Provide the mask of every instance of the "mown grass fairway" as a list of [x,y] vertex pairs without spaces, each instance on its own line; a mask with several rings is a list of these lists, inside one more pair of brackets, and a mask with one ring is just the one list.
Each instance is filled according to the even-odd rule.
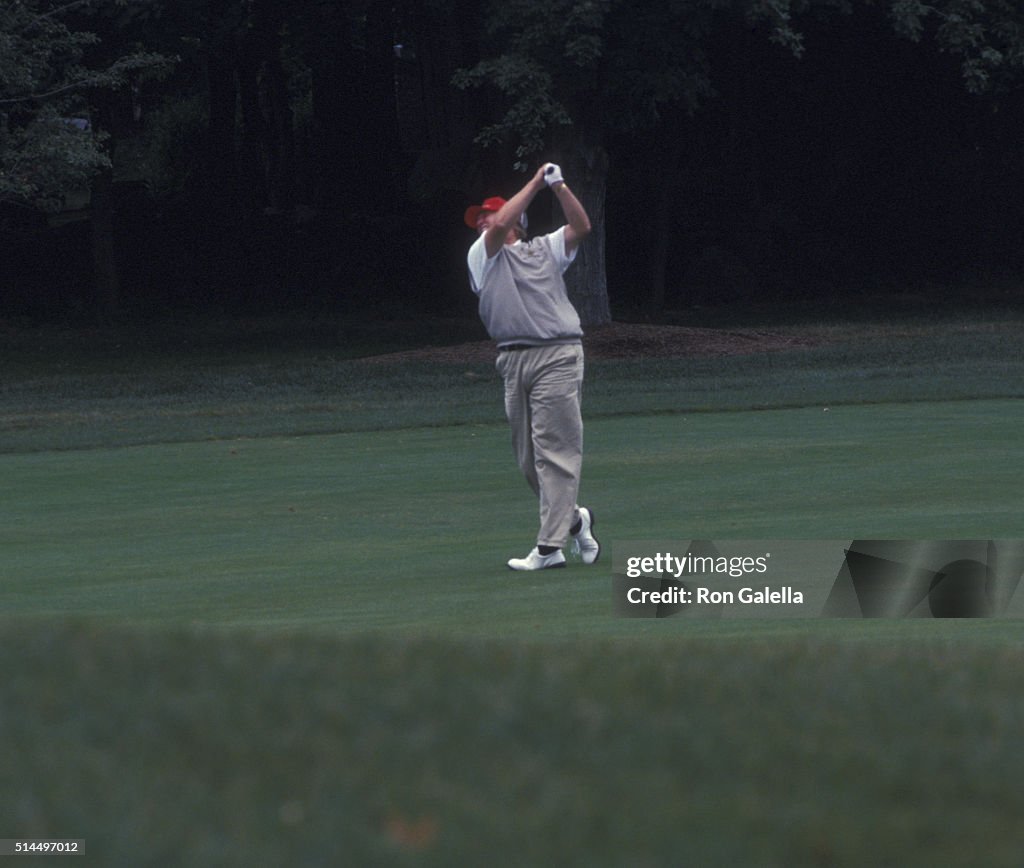
[[[592,569],[575,564],[563,573],[513,575],[504,561],[532,544],[536,509],[510,458],[506,426],[491,425],[193,443],[0,456],[9,507],[0,535],[7,575],[1,598],[6,614],[79,614],[117,622],[360,631],[383,628],[443,634],[518,637],[629,634],[638,627],[609,617],[609,557]],[[586,502],[594,505],[603,542],[613,547],[615,539],[762,538],[999,538],[1017,533],[1019,402],[1005,400],[795,409],[599,419],[587,423]]]
[[[89,864],[548,865],[1015,865],[1019,863],[1024,711],[1020,621],[634,621],[611,617],[609,551],[595,567],[516,576],[503,563],[530,546],[536,511],[513,464],[494,374],[485,366],[374,365],[325,355],[321,346],[273,356],[87,358],[81,366],[41,356],[10,367],[0,390],[0,559],[0,737],[9,755],[0,768],[0,836],[84,838]],[[584,502],[594,505],[601,540],[711,538],[1019,538],[1024,329],[1007,317],[957,325],[919,323],[858,333],[857,340],[763,357],[593,364],[588,375]]]

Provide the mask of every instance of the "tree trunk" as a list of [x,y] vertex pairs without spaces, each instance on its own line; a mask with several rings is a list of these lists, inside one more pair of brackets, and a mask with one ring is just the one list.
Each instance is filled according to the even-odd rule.
[[270,125],[272,133],[270,152],[270,204],[279,211],[287,213],[292,212],[295,202],[295,153],[294,120],[287,89],[287,77],[281,61],[279,44],[275,44],[274,49],[267,57],[265,66],[267,97],[270,113]]
[[265,147],[268,137],[267,123],[260,102],[260,80],[263,62],[264,34],[253,28],[246,32],[242,38],[236,67],[241,125],[240,147],[238,156],[239,172],[239,190],[244,219],[248,219],[266,205],[268,198],[267,169]]
[[356,89],[345,83],[353,81],[354,71],[348,63],[349,53],[341,52],[334,56],[325,53],[315,59],[312,68],[312,96],[313,128],[311,144],[313,170],[308,179],[309,188],[303,197],[315,207],[321,209],[333,209],[345,196],[353,162],[356,138],[347,127],[348,119],[353,115],[351,90]]
[[114,227],[113,177],[111,169],[105,169],[94,176],[91,187],[91,241],[95,288],[98,317],[103,322],[108,322],[117,316],[121,309],[121,293]]
[[656,317],[664,311],[667,288],[668,263],[673,239],[677,237],[678,223],[673,212],[673,203],[677,201],[678,180],[683,173],[683,154],[684,128],[683,117],[679,110],[668,109],[665,113],[659,138],[658,156],[661,162],[655,189],[650,193],[654,206],[651,222],[650,282],[647,309],[649,316]]
[[566,274],[566,283],[570,298],[579,314],[584,327],[611,323],[611,316],[607,282],[605,254],[605,198],[608,167],[608,156],[603,146],[578,142],[566,150],[560,161],[568,184],[588,213],[592,226],[592,232],[579,247],[574,265]]
[[362,85],[364,108],[358,120],[359,128],[357,134],[362,146],[355,172],[362,181],[359,192],[360,204],[379,201],[387,208],[398,210],[393,204],[403,195],[405,186],[400,179],[401,166],[400,137],[395,94],[395,61],[394,48],[395,30],[394,9],[390,3],[376,2],[369,6],[366,18],[366,62]]
[[671,191],[667,183],[660,186],[656,194],[656,204],[654,218],[652,222],[652,244],[650,264],[650,294],[648,298],[648,314],[656,317],[663,312],[665,304],[668,260],[671,243],[670,220]]
[[[90,193],[91,243],[97,316],[102,323],[115,318],[121,311],[121,289],[115,237],[115,212],[112,168],[104,168],[92,178]],[[93,123],[96,131],[111,133],[106,146],[108,156],[112,157],[117,138],[114,129],[114,94],[106,91],[96,91],[91,96]]]
[[[330,193],[324,196],[326,203],[352,213],[372,213],[381,208],[395,208],[396,197],[402,194],[405,185],[398,181],[401,158],[395,89],[394,12],[391,3],[373,2],[366,5],[360,36],[364,45],[339,52],[333,44],[312,60],[313,90],[313,110],[318,132],[318,152],[321,163],[320,185]],[[339,38],[348,39],[346,27],[339,24]]]
[[207,89],[209,100],[209,112],[205,161],[207,188],[213,206],[221,213],[233,213],[236,199],[236,161],[235,118],[237,106],[237,94],[233,58],[227,56],[225,49],[215,49],[206,56]]

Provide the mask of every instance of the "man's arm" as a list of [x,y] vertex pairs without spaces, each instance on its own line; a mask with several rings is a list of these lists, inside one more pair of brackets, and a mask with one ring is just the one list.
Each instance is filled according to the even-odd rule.
[[490,258],[497,254],[504,244],[510,231],[513,231],[518,224],[522,215],[538,192],[544,188],[545,184],[543,173],[545,167],[543,165],[525,186],[506,202],[506,204],[495,214],[495,220],[485,234],[484,239],[487,257]]
[[588,215],[582,205],[564,181],[552,185],[552,189],[561,206],[568,223],[564,233],[565,249],[566,256],[571,257],[579,244],[591,231],[591,223]]

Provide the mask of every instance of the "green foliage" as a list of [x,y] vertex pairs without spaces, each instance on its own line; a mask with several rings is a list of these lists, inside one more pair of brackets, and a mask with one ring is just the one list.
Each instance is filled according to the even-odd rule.
[[72,99],[73,83],[85,77],[87,72],[78,64],[86,46],[96,43],[95,35],[73,32],[57,17],[33,2],[17,2],[0,7],[0,199],[27,202],[50,209],[59,207],[62,193],[82,184],[96,169],[109,164],[97,137],[91,134],[84,123],[75,124],[67,115],[84,112],[84,105]]
[[[642,4],[620,0],[558,0],[555,4],[533,0],[493,3],[485,15],[491,50],[475,67],[457,72],[453,83],[462,89],[492,86],[502,96],[506,113],[477,136],[477,143],[516,142],[517,168],[525,168],[525,159],[548,146],[552,127],[574,124],[584,127],[634,130],[655,123],[664,105],[679,104],[692,113],[712,92],[705,44],[716,25],[723,19],[740,20],[748,26],[766,28],[767,38],[799,57],[803,50],[802,39],[791,21],[796,10],[791,0],[658,0]],[[828,8],[844,0],[827,0]]]
[[517,169],[525,170],[527,157],[541,150],[546,143],[548,130],[555,124],[566,125],[571,122],[569,113],[561,101],[554,96],[554,78],[541,64],[524,55],[506,54],[495,58],[483,61],[471,70],[457,74],[456,85],[462,87],[475,87],[490,83],[509,99],[508,109],[500,120],[484,127],[477,136],[477,142],[485,146],[496,144],[504,140],[513,132],[519,140],[516,149]]
[[[453,81],[459,88],[493,87],[503,100],[504,114],[481,131],[476,141],[487,146],[503,140],[515,142],[519,164],[548,145],[554,127],[574,125],[635,131],[657,123],[668,106],[677,106],[690,114],[715,93],[707,53],[709,40],[717,28],[732,23],[763,31],[766,39],[798,58],[806,50],[797,18],[806,15],[826,16],[851,14],[855,0],[652,0],[643,4],[624,0],[563,0],[551,4],[535,0],[492,3],[485,16],[490,43],[480,64],[458,73]],[[1024,11],[1015,0],[888,0],[889,15],[896,32],[916,41],[930,34],[940,49],[960,57],[965,86],[973,92],[1006,89],[1018,80],[1024,67]]]
[[67,17],[100,9],[128,11],[129,0],[85,0],[59,5],[51,0],[20,0],[0,6],[0,201],[14,201],[53,211],[59,208],[66,193],[87,183],[95,172],[111,164],[104,150],[104,136],[89,124],[88,92],[96,89],[118,89],[142,73],[165,69],[171,61],[161,55],[134,49],[104,65],[89,65],[86,54],[101,44],[95,33],[74,29]]
[[527,158],[545,148],[551,127],[571,123],[570,105],[576,94],[589,86],[605,47],[605,20],[613,0],[558,0],[542,3],[531,0],[515,0],[505,3],[491,3],[484,24],[495,50],[472,69],[459,71],[454,78],[455,86],[465,89],[491,85],[504,97],[505,113],[499,120],[484,127],[476,141],[486,146],[510,139],[516,142],[517,169],[525,170]]
[[206,131],[208,116],[206,100],[197,94],[166,99],[162,105],[148,111],[144,131],[133,141],[121,144],[118,154],[118,167],[129,165],[136,177],[142,178],[148,190],[155,196],[166,196],[184,192],[196,184],[196,172],[201,163],[201,144]]
[[48,105],[42,107],[20,127],[11,125],[7,118],[3,118],[4,126],[0,131],[0,201],[4,200],[28,203],[47,211],[59,210],[66,192],[86,186],[95,172],[111,164],[102,147],[105,136],[93,133],[69,118],[60,116],[56,106]]
[[929,3],[922,0],[893,0],[889,13],[898,32],[916,41],[931,34],[941,49],[959,58],[965,86],[973,93],[998,92],[1011,88],[1017,83],[1024,68],[1024,10],[1016,0],[943,0]]

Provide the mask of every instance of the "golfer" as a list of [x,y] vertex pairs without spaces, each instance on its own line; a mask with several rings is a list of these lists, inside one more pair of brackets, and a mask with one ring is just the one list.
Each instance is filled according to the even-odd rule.
[[[563,550],[571,538],[577,543],[584,564],[595,563],[601,548],[593,534],[594,516],[591,510],[577,505],[582,458],[583,431],[580,402],[584,366],[580,318],[568,298],[563,275],[574,259],[579,245],[591,230],[589,216],[563,179],[559,165],[546,162],[512,199],[493,197],[465,211],[465,223],[479,233],[469,250],[468,263],[472,290],[478,295],[480,318],[499,349],[496,365],[504,380],[506,414],[511,427],[513,447],[519,467],[539,500],[540,524],[536,545],[526,557],[507,561],[512,570],[536,570],[566,566]],[[569,223],[549,234],[527,241],[525,210],[545,185],[553,191]]]

